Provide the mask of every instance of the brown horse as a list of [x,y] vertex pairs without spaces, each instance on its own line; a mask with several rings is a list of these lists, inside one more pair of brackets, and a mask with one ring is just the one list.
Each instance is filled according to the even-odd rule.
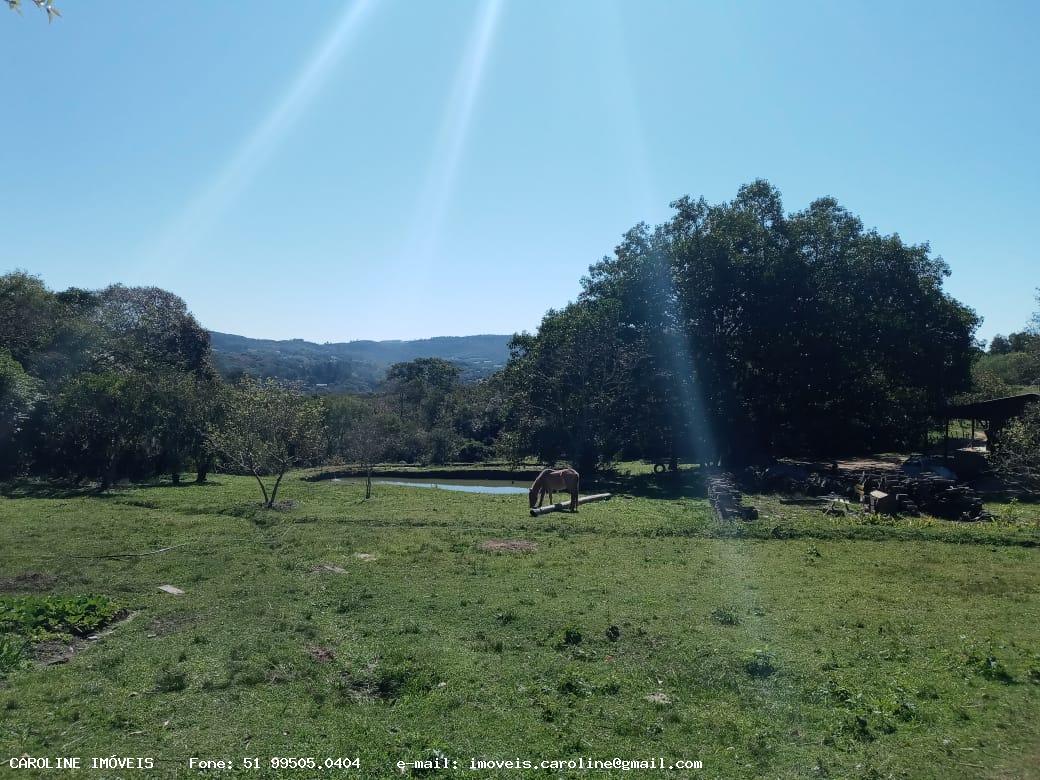
[[561,470],[544,469],[534,481],[529,491],[529,504],[532,509],[536,506],[541,507],[547,494],[551,505],[553,502],[553,492],[565,490],[571,495],[570,511],[576,512],[578,505],[578,496],[579,476],[578,472],[571,468],[559,469]]

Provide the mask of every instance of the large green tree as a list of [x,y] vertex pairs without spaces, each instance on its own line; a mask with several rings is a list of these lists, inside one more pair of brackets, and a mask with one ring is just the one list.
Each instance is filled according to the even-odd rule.
[[0,276],[0,350],[6,350],[5,374],[15,378],[14,367],[22,369],[26,378],[10,382],[9,398],[25,398],[26,381],[32,380],[33,404],[18,403],[18,426],[7,426],[2,470],[29,469],[42,473],[99,479],[103,486],[123,477],[139,478],[165,472],[175,475],[192,463],[203,477],[209,460],[204,437],[216,410],[218,380],[210,365],[209,337],[178,296],[156,288],[137,288],[114,285],[99,291],[72,289],[53,293],[37,278],[22,271]]
[[546,316],[536,336],[518,339],[509,373],[522,400],[509,423],[535,453],[591,462],[623,451],[653,457],[680,456],[743,463],[767,453],[835,454],[843,450],[911,445],[922,441],[930,417],[945,399],[969,386],[977,316],[941,289],[949,268],[926,247],[864,229],[861,221],[827,197],[816,201],[803,211],[787,215],[777,191],[763,180],[744,186],[732,201],[714,205],[686,198],[675,201],[673,218],[654,229],[641,225],[628,232],[611,256],[592,266],[577,303]]

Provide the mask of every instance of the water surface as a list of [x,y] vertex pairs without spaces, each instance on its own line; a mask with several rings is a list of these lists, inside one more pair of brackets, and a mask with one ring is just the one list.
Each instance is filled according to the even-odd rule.
[[[384,484],[402,486],[439,489],[462,492],[492,494],[525,494],[530,490],[528,486],[505,480],[467,480],[463,479],[451,480],[440,479],[436,481],[406,478],[386,479],[373,478],[373,484]],[[365,480],[353,478],[345,481],[357,483]]]

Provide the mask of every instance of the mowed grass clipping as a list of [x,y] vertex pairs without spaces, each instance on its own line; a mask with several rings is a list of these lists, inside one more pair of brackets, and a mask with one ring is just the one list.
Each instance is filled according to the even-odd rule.
[[[262,511],[251,479],[221,476],[208,486],[127,488],[104,498],[16,485],[0,503],[0,597],[101,598],[131,616],[94,641],[79,641],[69,662],[44,667],[27,655],[0,682],[0,755],[156,756],[160,775],[187,774],[188,757],[361,756],[362,777],[389,777],[399,760],[493,758],[651,758],[702,760],[706,777],[1036,777],[1040,759],[1040,541],[1033,510],[1014,506],[1010,519],[974,526],[926,519],[833,518],[768,497],[751,497],[763,514],[754,524],[718,525],[703,500],[681,493],[657,498],[623,497],[582,507],[580,513],[528,517],[525,496],[495,496],[380,485],[368,502],[357,483],[286,479],[287,510]],[[486,552],[488,540],[519,540],[534,544]],[[158,591],[166,583],[185,590],[183,597]]]

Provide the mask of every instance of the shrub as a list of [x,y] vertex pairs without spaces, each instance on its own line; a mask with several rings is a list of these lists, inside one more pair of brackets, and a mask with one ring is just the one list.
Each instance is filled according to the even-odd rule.
[[1040,404],[1032,404],[1024,415],[1010,422],[1002,432],[991,462],[994,470],[1005,481],[1018,485],[1032,492],[1040,492]]

